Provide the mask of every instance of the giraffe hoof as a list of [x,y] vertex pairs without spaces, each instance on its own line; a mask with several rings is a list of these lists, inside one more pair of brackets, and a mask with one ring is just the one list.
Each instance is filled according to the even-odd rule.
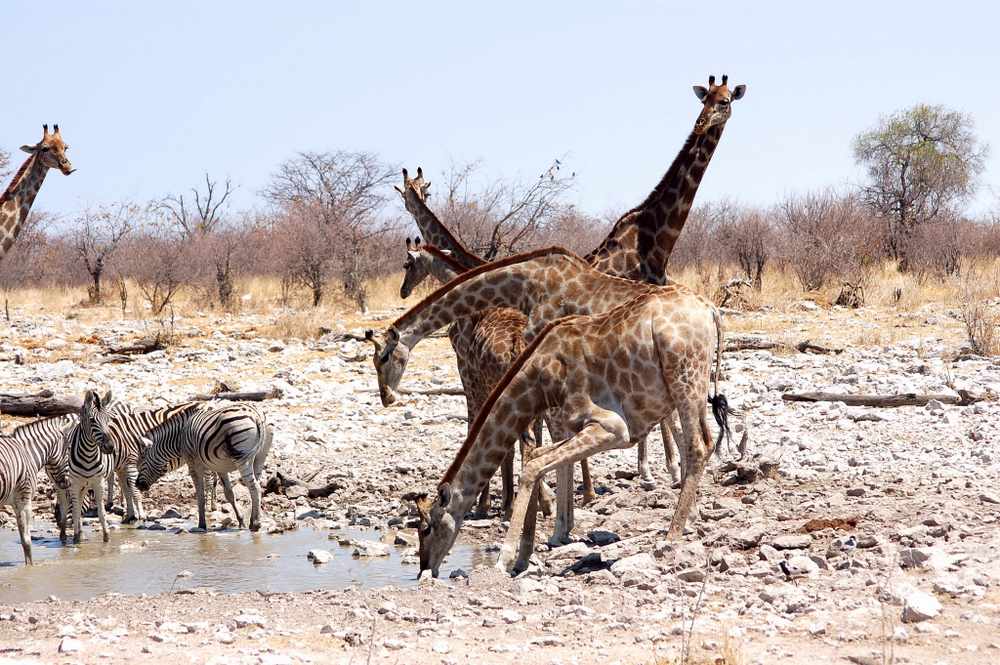
[[128,516],[124,518],[123,518],[121,522],[124,525],[129,524],[133,524],[138,522],[138,518],[134,516]]
[[654,490],[657,486],[657,483],[654,479],[650,478],[640,480],[640,486],[643,490],[648,491]]

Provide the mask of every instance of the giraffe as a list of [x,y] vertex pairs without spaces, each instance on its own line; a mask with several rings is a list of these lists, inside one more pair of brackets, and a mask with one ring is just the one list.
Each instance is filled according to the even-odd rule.
[[10,251],[19,233],[49,169],[58,168],[65,176],[75,171],[66,155],[67,146],[64,142],[58,125],[54,125],[54,131],[50,134],[47,123],[43,128],[43,135],[41,141],[34,145],[23,145],[20,149],[30,155],[15,174],[11,182],[0,198],[0,261]]
[[[631,447],[675,409],[682,429],[678,437],[686,469],[667,537],[678,540],[696,499],[698,484],[712,446],[706,415],[713,347],[722,346],[715,310],[682,286],[650,287],[599,316],[566,316],[550,323],[541,330],[490,395],[453,462],[440,481],[434,499],[426,493],[410,492],[403,499],[415,501],[419,516],[419,554],[421,571],[437,576],[441,563],[453,544],[469,506],[508,451],[513,437],[534,417],[552,407],[560,409],[569,437],[538,449],[523,469],[509,527],[496,566],[509,572],[523,570],[534,547],[536,483],[541,474],[552,469],[564,469],[573,462],[603,451]],[[721,436],[726,429],[724,414],[717,406],[725,404],[716,384],[712,403]]]
[[417,168],[417,178],[410,178],[407,169],[402,168],[403,188],[393,187],[402,197],[407,210],[413,217],[425,240],[440,249],[449,252],[454,260],[464,270],[481,266],[486,262],[468,249],[458,240],[426,205],[426,200],[431,183],[424,179],[421,166]]
[[[565,249],[555,247],[514,256],[463,273],[430,295],[391,324],[373,358],[381,394],[391,395],[397,389],[412,349],[428,334],[470,313],[497,306],[515,307],[529,317],[525,337],[533,340],[545,324],[563,316],[577,314],[602,314],[639,295],[665,288],[610,276],[593,269],[584,260]],[[557,495],[557,517],[551,542],[566,542],[572,527],[572,501],[560,491]],[[718,310],[710,303],[681,285],[670,285],[673,289],[685,293],[711,311],[718,333],[720,359],[722,332]],[[683,451],[676,455],[667,445],[668,439],[664,436],[665,450],[669,467],[678,467],[677,477],[682,481]],[[569,479],[559,476],[560,487],[568,487]],[[674,429],[673,421],[666,419],[666,427]],[[679,434],[674,431],[671,441]]]
[[703,106],[685,143],[661,180],[643,202],[620,217],[604,241],[584,258],[601,272],[655,284],[666,284],[669,280],[666,274],[668,259],[685,223],[702,178],[717,147],[732,110],[732,103],[745,95],[746,86],[741,84],[730,90],[727,75],[723,75],[718,86],[714,75],[709,77],[709,87],[693,85],[695,94]]
[[[466,397],[468,426],[471,425],[493,387],[502,377],[507,368],[526,346],[523,334],[527,319],[521,312],[510,308],[488,308],[476,314],[458,319],[449,328],[449,338],[456,355],[458,369]],[[446,283],[466,270],[448,252],[422,243],[419,237],[414,242],[407,238],[404,280],[400,288],[400,297],[406,299],[425,278],[432,275],[440,282]],[[514,450],[501,466],[503,514],[507,517],[513,502],[513,476]],[[540,487],[543,495],[542,511],[547,517],[553,510],[554,498],[548,486],[542,483]],[[489,504],[489,485],[482,492],[476,511],[477,517],[486,516]],[[542,442],[541,419],[533,424],[534,445]],[[395,400],[393,393],[379,390],[384,406]],[[521,436],[523,460],[533,446],[526,446],[527,436]],[[588,468],[585,474],[585,487],[592,487],[587,483],[590,479]]]

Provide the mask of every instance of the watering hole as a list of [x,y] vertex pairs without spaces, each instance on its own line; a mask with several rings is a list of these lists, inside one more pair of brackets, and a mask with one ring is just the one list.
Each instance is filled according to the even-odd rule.
[[[402,547],[390,546],[389,557],[354,558],[354,546],[342,546],[328,537],[378,541],[379,531],[352,529],[330,531],[301,528],[285,533],[271,535],[233,529],[194,533],[129,528],[113,529],[108,543],[102,543],[100,532],[87,529],[81,545],[61,544],[52,524],[36,520],[33,543],[34,567],[25,566],[19,540],[15,530],[0,530],[0,604],[12,604],[44,599],[52,595],[64,600],[83,600],[106,593],[153,594],[194,587],[210,587],[224,593],[252,591],[288,592],[352,587],[406,586],[415,584],[419,566],[401,564]],[[494,558],[481,547],[456,544],[442,569],[442,576],[457,568],[469,570]],[[330,563],[315,565],[305,557],[309,549],[325,549],[333,555]],[[180,571],[189,571],[191,576],[177,577]]]

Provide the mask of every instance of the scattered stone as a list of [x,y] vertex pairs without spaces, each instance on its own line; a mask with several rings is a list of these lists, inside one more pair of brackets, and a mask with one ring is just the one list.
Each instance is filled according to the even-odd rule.
[[656,562],[652,555],[647,552],[643,552],[638,554],[620,559],[611,565],[611,572],[619,577],[630,571],[637,570],[658,570]]
[[62,638],[58,647],[58,653],[75,653],[81,651],[82,647],[80,640],[67,636]]
[[352,555],[357,558],[364,558],[387,557],[390,555],[390,547],[384,543],[373,541],[364,540],[354,542],[355,548]]
[[500,616],[503,621],[508,624],[512,624],[520,622],[524,620],[524,616],[515,610],[509,609],[505,609],[500,612]]
[[266,620],[260,613],[245,611],[234,618],[237,628],[241,628],[254,626],[262,628],[266,626]]
[[331,561],[333,558],[332,554],[327,550],[321,549],[310,549],[306,557],[316,565],[325,564]]
[[692,568],[691,569],[687,569],[677,573],[677,577],[682,581],[687,582],[702,582],[707,578],[704,569]]
[[738,547],[744,549],[750,549],[757,546],[764,536],[764,532],[762,528],[758,526],[753,526],[739,532],[733,536],[733,543]]
[[812,536],[808,534],[787,534],[775,538],[770,542],[777,550],[801,549],[805,549],[809,547],[812,541]]
[[911,589],[903,598],[902,622],[907,623],[916,623],[936,618],[940,614],[942,607],[940,602],[932,595],[926,592],[915,589]]
[[588,540],[596,546],[601,547],[615,543],[620,541],[620,537],[614,532],[602,530],[597,530],[589,532],[588,536]]
[[987,493],[981,493],[979,496],[980,501],[984,503],[993,504],[1000,504],[1000,495],[993,494]]

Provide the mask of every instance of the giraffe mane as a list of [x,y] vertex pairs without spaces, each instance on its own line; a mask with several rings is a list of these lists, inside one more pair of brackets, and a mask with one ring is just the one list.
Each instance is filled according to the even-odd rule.
[[450,254],[436,246],[431,244],[422,244],[419,248],[426,251],[434,257],[440,260],[446,264],[457,273],[461,275],[465,270],[464,266]]
[[0,203],[6,202],[6,201],[11,199],[14,191],[27,171],[37,158],[37,154],[31,154],[24,162],[15,174],[7,188],[0,197]]
[[554,328],[579,316],[567,316],[548,323],[523,351],[518,356],[508,368],[503,376],[494,387],[478,412],[465,441],[457,453],[453,461],[440,481],[439,485],[452,482],[458,473],[477,439],[490,413],[503,392],[531,357],[535,351]]
[[390,328],[397,328],[403,325],[444,295],[461,284],[486,272],[545,256],[552,255],[564,255],[584,263],[583,259],[569,250],[561,247],[550,247],[512,256],[500,260],[488,263],[460,274],[448,284],[441,286],[414,306],[391,324]]
[[427,213],[437,224],[441,232],[447,239],[450,243],[469,258],[477,261],[479,265],[486,264],[486,261],[470,250],[444,225],[433,211],[429,207],[423,199],[417,197],[419,204],[425,209]]

